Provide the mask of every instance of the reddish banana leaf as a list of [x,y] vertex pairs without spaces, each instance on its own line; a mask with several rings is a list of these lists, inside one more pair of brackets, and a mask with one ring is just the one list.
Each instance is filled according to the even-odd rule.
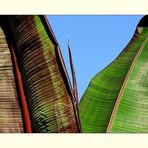
[[0,25],[0,131],[1,133],[8,132],[23,132],[23,124],[22,120],[21,109],[19,104],[17,92],[15,82],[11,57],[11,52],[10,54],[9,48],[7,44],[6,37],[3,30]]
[[[23,120],[22,131],[29,132],[41,132],[45,133],[47,132],[56,133],[60,132],[75,133],[81,131],[80,124],[77,107],[74,105],[75,101],[75,97],[72,91],[71,85],[69,79],[59,47],[54,35],[47,21],[46,17],[42,16],[23,16],[5,16],[1,19],[9,47],[9,51],[11,52],[12,58],[15,77],[16,79],[12,81],[17,86],[17,93],[20,97],[19,99],[21,111],[18,111],[20,115],[20,120],[24,119]],[[1,123],[4,121],[0,121]]]

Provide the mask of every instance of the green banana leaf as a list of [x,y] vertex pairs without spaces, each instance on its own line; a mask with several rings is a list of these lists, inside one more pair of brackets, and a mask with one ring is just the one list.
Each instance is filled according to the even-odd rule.
[[79,104],[80,118],[82,127],[82,131],[87,133],[112,132],[148,132],[148,87],[148,39],[147,41],[148,35],[148,18],[146,15],[140,22],[137,27],[135,32],[130,42],[116,59],[109,65],[95,76],[92,79],[81,100]]

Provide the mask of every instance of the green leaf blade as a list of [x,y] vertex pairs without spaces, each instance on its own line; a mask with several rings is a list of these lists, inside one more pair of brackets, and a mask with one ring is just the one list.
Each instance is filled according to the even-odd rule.
[[79,105],[81,123],[83,132],[106,132],[112,113],[119,93],[121,89],[125,79],[130,67],[138,52],[140,48],[140,47],[148,33],[146,29],[146,31],[138,32],[140,28],[138,27],[131,41],[130,42],[118,57],[108,66],[94,77],[91,81],[82,98]]
[[[144,46],[138,58],[128,79],[126,86],[120,99],[121,99],[118,108],[116,112],[111,130],[111,132],[148,132],[148,85],[148,41],[147,38]],[[148,29],[146,29],[145,30],[148,34]]]

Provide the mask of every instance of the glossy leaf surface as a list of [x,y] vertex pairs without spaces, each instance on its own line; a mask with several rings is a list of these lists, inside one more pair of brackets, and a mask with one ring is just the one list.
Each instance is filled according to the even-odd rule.
[[[140,85],[137,85],[139,79],[143,79],[138,75],[136,69],[134,74],[129,73],[130,68],[137,67],[141,68],[141,66],[147,63],[146,59],[141,60],[139,63],[143,62],[143,64],[138,64],[137,62],[133,64],[133,62],[139,53],[139,49],[140,51],[142,46],[142,52],[144,57],[146,58],[147,54],[146,55],[147,45],[142,45],[143,44],[147,44],[146,38],[147,40],[148,30],[146,25],[147,23],[147,17],[144,17],[144,22],[142,18],[142,23],[139,23],[138,27],[137,27],[132,39],[126,47],[116,59],[108,66],[103,70],[96,75],[91,81],[82,98],[79,105],[81,123],[83,132],[106,132],[107,129],[110,123],[111,117],[116,114],[116,110],[114,110],[116,104],[119,105],[119,103],[117,104],[117,99],[120,93],[128,74],[131,75],[130,79],[136,79],[130,83],[126,86],[132,90],[130,93],[128,88],[123,88],[128,90],[125,91],[126,95],[123,99],[123,101],[121,97],[121,105],[120,110],[117,115],[115,119],[116,119],[112,130],[110,131],[118,132],[122,132],[122,130],[128,132],[142,132],[146,130],[132,128],[129,131],[128,122],[135,123],[134,127],[144,125],[141,123],[137,123],[140,119],[140,115],[138,119],[138,115],[134,117],[129,120],[130,116],[126,121],[127,114],[129,113],[132,117],[138,111],[133,108],[138,106],[139,102],[137,100],[141,98],[138,97],[135,101],[135,96],[138,90],[141,90],[141,96],[147,103],[146,98],[148,99],[148,95],[144,92],[142,93],[146,88],[142,89]],[[146,68],[141,71],[143,73],[147,73],[147,69]],[[142,76],[145,80],[148,74],[146,74]],[[134,107],[128,108],[133,103]],[[145,113],[143,112],[141,116],[144,116]],[[147,120],[145,116],[143,120]],[[145,125],[145,129],[146,129],[148,125]],[[142,84],[147,82],[143,82],[142,80]],[[136,89],[133,87],[135,85]],[[122,101],[124,103],[122,106]],[[120,121],[122,119],[122,124]],[[133,96],[129,95],[133,94]],[[127,112],[123,114],[123,112]],[[119,117],[120,115],[120,119],[119,121]],[[128,80],[130,81],[128,77]]]

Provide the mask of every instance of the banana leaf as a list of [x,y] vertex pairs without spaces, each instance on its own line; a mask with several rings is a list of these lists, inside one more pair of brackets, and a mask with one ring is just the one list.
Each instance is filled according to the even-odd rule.
[[125,48],[121,53],[114,61],[95,76],[93,77],[86,90],[79,104],[80,118],[82,127],[82,131],[87,133],[97,133],[102,132],[100,133],[111,132],[148,132],[148,116],[147,118],[148,110],[147,106],[148,104],[148,44],[148,16],[145,16],[139,23],[133,36],[131,40]]
[[4,16],[5,22],[3,25],[11,54],[13,62],[13,66],[16,79],[15,83],[18,87],[18,93],[20,96],[21,111],[23,122],[23,132],[50,133],[76,133],[81,131],[79,118],[78,113],[78,107],[74,104],[76,104],[76,99],[73,93],[72,89],[66,69],[60,50],[60,49],[52,30],[45,16],[28,16],[24,16],[20,15],[18,16]]
[[13,66],[11,58],[11,54],[7,43],[6,37],[1,24],[0,25],[0,133],[17,133],[24,132],[22,117],[20,103],[19,105],[19,100],[16,87],[14,74],[13,71]]

